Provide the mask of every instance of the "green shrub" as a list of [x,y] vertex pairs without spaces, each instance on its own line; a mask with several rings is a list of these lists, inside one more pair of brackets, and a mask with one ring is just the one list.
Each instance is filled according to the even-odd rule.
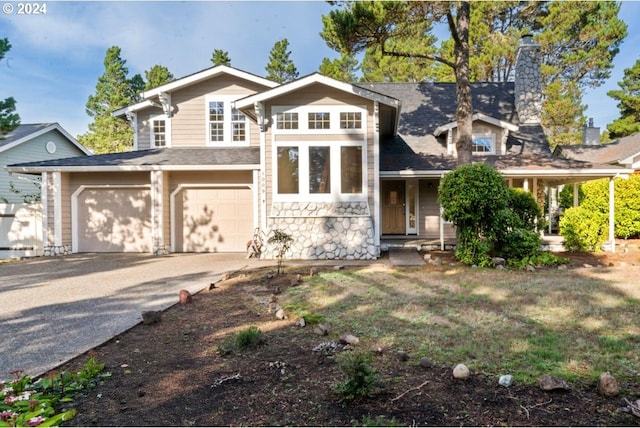
[[555,266],[568,263],[569,259],[557,256],[555,254],[548,252],[541,252],[534,255],[524,257],[520,259],[512,259],[508,260],[508,266],[519,269],[524,269],[528,266],[531,265],[535,267],[551,266]]
[[263,333],[257,326],[252,326],[240,331],[226,339],[222,345],[218,347],[218,353],[222,355],[227,355],[232,353],[235,351],[241,351],[261,345],[265,342]]
[[607,214],[585,208],[584,205],[566,210],[559,223],[560,233],[564,238],[566,248],[570,251],[578,251],[582,252],[595,251],[599,251],[605,240],[605,235],[608,223]]
[[377,385],[378,379],[378,372],[372,364],[372,357],[370,353],[359,351],[351,351],[340,354],[337,359],[338,366],[347,379],[339,383],[335,386],[335,390],[344,400],[352,400],[359,397],[371,397],[380,390]]

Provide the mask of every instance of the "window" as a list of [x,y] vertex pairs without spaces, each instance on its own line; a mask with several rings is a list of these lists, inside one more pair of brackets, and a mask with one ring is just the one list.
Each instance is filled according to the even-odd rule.
[[289,201],[312,200],[322,201],[341,200],[360,200],[364,197],[365,159],[363,152],[364,144],[349,142],[324,142],[320,143],[299,142],[294,144],[286,143],[275,147],[276,158],[274,162],[277,169],[274,173],[274,179],[276,187],[276,198]]
[[279,147],[277,151],[278,161],[278,194],[295,194],[299,193],[299,151],[298,147],[289,146],[285,147]]
[[330,113],[326,112],[309,112],[308,115],[308,129],[330,129]]
[[158,119],[156,120],[152,120],[152,128],[151,139],[152,147],[166,147],[166,123],[164,119]]
[[309,147],[309,194],[319,194],[330,193],[331,187],[330,182],[331,178],[330,157],[330,147],[326,146],[319,147]]
[[298,113],[292,112],[280,112],[282,113],[277,113],[276,117],[277,129],[282,130],[293,130],[298,129]]
[[364,134],[366,127],[367,109],[362,107],[343,105],[306,105],[302,106],[272,106],[274,129],[276,134],[346,134]]
[[345,147],[341,147],[341,193],[350,194],[355,194],[362,193],[362,148],[357,146],[349,146]]
[[485,133],[487,134],[472,134],[472,152],[475,154],[495,154],[495,134]]
[[249,134],[248,136],[249,127],[247,119],[245,115],[231,106],[231,100],[221,99],[207,99],[208,111],[208,139],[209,144],[218,145],[229,145],[248,144],[249,140]]
[[360,112],[340,112],[340,129],[362,129],[362,120]]

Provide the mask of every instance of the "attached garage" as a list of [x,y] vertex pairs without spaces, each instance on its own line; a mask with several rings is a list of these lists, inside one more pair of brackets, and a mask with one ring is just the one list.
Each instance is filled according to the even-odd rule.
[[253,235],[254,224],[253,191],[249,186],[226,186],[224,187],[188,187],[180,188],[174,195],[174,213],[175,225],[173,230],[175,247],[172,251],[179,252],[246,252],[246,245]]
[[151,196],[148,186],[127,188],[81,187],[73,196],[76,214],[76,218],[73,224],[75,234],[74,245],[74,252],[150,252],[152,247]]

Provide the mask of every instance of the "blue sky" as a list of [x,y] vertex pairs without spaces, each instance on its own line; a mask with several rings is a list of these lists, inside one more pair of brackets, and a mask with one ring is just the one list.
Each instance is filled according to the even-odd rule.
[[[84,111],[88,96],[94,93],[97,80],[104,70],[103,61],[106,50],[114,44],[122,48],[122,57],[126,59],[130,74],[142,73],[156,64],[166,65],[176,78],[210,67],[211,52],[215,49],[229,51],[232,66],[259,75],[264,75],[269,53],[275,42],[284,38],[288,39],[292,59],[301,75],[315,72],[324,57],[336,58],[337,54],[327,47],[318,33],[322,30],[321,17],[333,8],[324,1],[217,1],[159,2],[145,1],[123,2],[76,1],[72,2],[46,1],[46,15],[17,15],[18,2],[1,0],[2,6],[13,5],[12,13],[0,13],[0,38],[8,37],[13,47],[0,64],[0,100],[12,95],[17,101],[17,109],[23,123],[58,122],[74,136],[85,133],[91,120]],[[640,2],[624,1],[620,15],[629,26],[629,32],[615,61],[611,78],[601,87],[588,92],[583,102],[589,106],[587,113],[602,130],[619,115],[616,102],[605,94],[609,89],[617,89],[625,68],[630,68],[640,57]]]

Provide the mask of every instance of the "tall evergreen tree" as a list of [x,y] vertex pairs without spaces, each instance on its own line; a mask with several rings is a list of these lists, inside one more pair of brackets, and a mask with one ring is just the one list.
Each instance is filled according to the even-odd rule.
[[231,59],[228,52],[220,49],[215,49],[212,53],[212,58],[211,56],[210,61],[216,66],[221,65],[230,66],[231,64]]
[[[3,134],[7,134],[20,125],[20,117],[15,111],[16,100],[12,97],[9,97],[3,100],[0,100],[0,140]],[[7,38],[0,39],[0,61],[4,59],[5,55],[11,48],[11,44]]]
[[291,52],[287,50],[289,45],[288,40],[285,38],[275,43],[269,54],[269,62],[265,68],[268,73],[266,77],[269,79],[279,83],[283,83],[291,81],[297,78],[299,74],[293,62],[290,58]]
[[159,65],[155,65],[149,70],[145,71],[146,82],[144,86],[144,90],[148,90],[165,84],[170,82],[174,80],[173,74],[169,71],[167,67]]
[[107,50],[104,61],[105,71],[98,79],[95,94],[89,96],[86,106],[86,113],[95,120],[89,125],[89,132],[78,137],[79,141],[96,153],[122,152],[131,150],[133,146],[133,132],[127,121],[111,116],[112,112],[129,104],[133,101],[132,94],[131,80],[127,77],[128,71],[125,60],[121,58],[121,48],[114,46]]
[[355,73],[358,69],[358,62],[353,55],[342,54],[340,58],[332,60],[324,57],[319,68],[320,73],[327,76],[344,82],[351,83],[357,82],[358,78]]
[[[328,16],[322,16],[323,28],[321,35],[330,47],[341,52],[357,52],[370,48],[379,48],[382,55],[404,58],[416,58],[439,62],[451,68],[455,76],[457,101],[456,118],[458,128],[456,146],[459,164],[471,163],[472,157],[472,106],[469,61],[469,33],[470,5],[469,1],[448,2],[385,2],[360,1],[344,3],[343,8],[331,11]],[[447,25],[453,42],[453,60],[436,54],[436,39],[431,32],[431,26],[424,23],[443,23]]]
[[620,117],[607,126],[608,131],[611,138],[618,138],[634,134],[640,132],[640,58],[632,67],[624,70],[623,80],[618,83],[620,89],[616,90],[612,90],[607,93],[610,97],[618,101],[617,106],[620,112]]

